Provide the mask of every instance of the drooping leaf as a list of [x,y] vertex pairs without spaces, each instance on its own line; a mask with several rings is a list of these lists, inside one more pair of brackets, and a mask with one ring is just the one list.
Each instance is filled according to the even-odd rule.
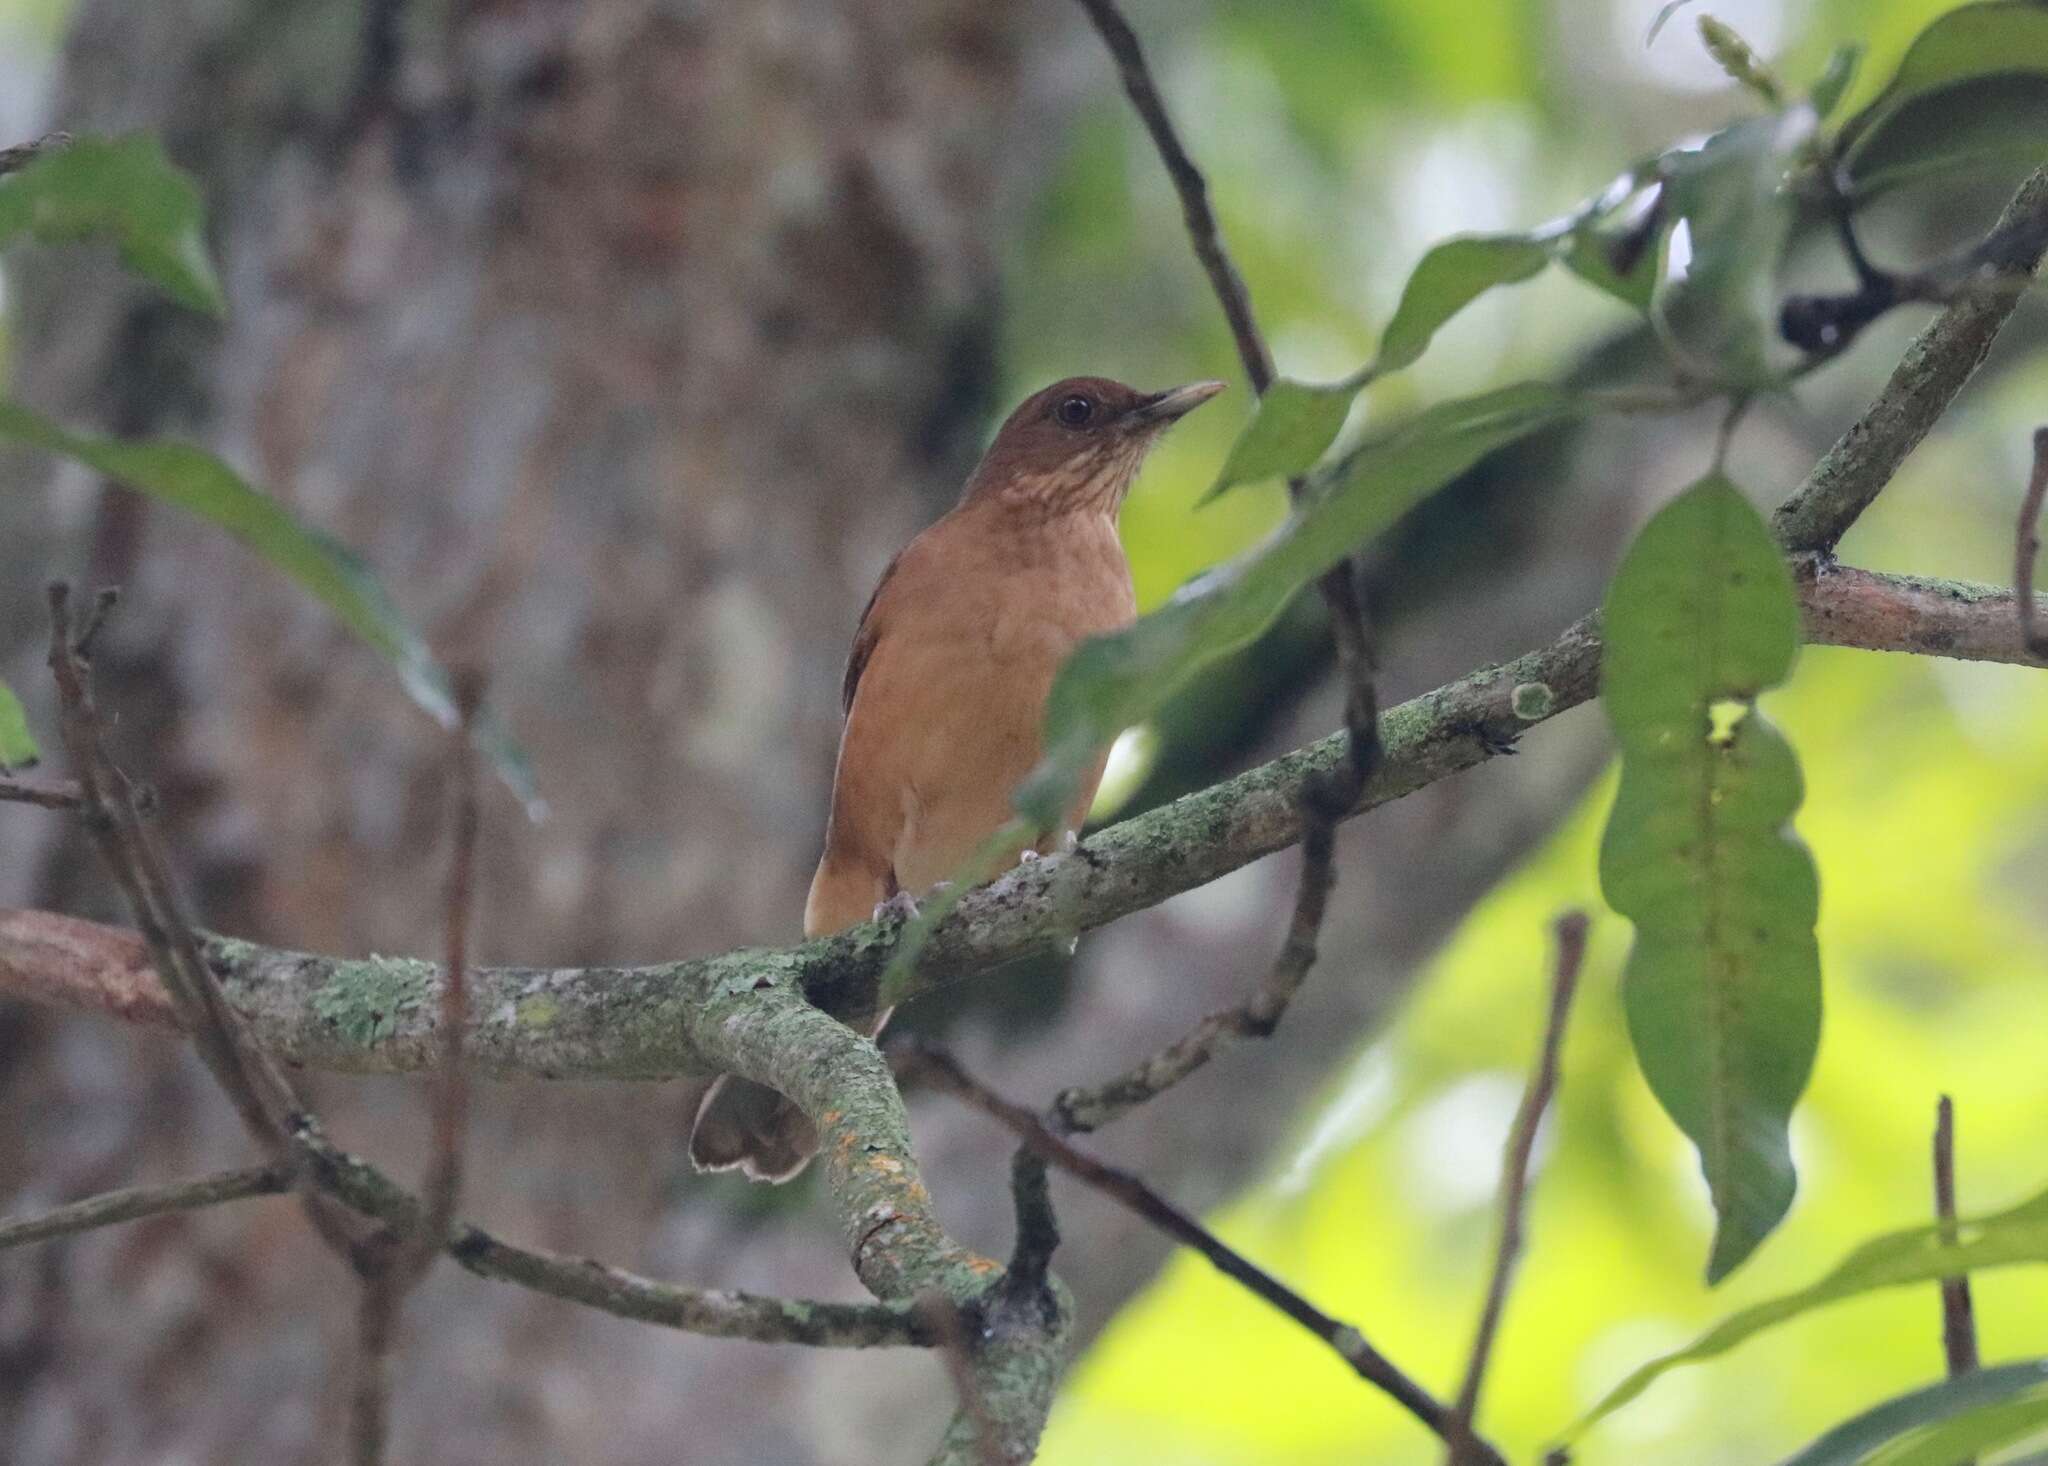
[[[1861,157],[1909,104],[1950,92],[1989,77],[2048,74],[2048,5],[2038,0],[1984,0],[1948,11],[1931,22],[1911,44],[1890,80],[1871,102],[1842,125],[1836,142],[1843,162],[1854,176]],[[1961,120],[1965,109],[1952,105],[1943,109],[1944,122]]]
[[1710,136],[1696,149],[1668,152],[1662,161],[1666,208],[1674,224],[1684,223],[1690,256],[1684,268],[1659,283],[1653,299],[1653,318],[1687,370],[1737,388],[1765,385],[1773,376],[1764,349],[1775,333],[1777,267],[1795,219],[1795,199],[1783,183],[1789,166],[1802,154],[1817,128],[1813,107],[1800,102],[1782,112],[1746,119]]
[[[244,480],[219,459],[195,446],[168,440],[123,440],[71,432],[13,401],[0,399],[0,436],[85,464],[127,487],[205,519],[230,533],[325,604],[346,626],[392,663],[411,698],[447,727],[458,717],[448,676],[372,574],[346,547],[317,529],[300,523],[285,507]],[[487,717],[478,720],[476,740],[506,783],[535,816],[541,809],[527,758],[497,720]]]
[[1660,172],[1661,158],[1641,160],[1558,224],[1538,234],[1553,240],[1560,262],[1581,279],[1639,311],[1647,310],[1657,281],[1664,239],[1671,223]]
[[1342,427],[1359,388],[1349,384],[1321,385],[1304,383],[1283,377],[1273,382],[1255,405],[1253,415],[1234,443],[1215,483],[1203,497],[1204,504],[1236,485],[1304,474],[1328,449]]
[[1086,770],[1123,729],[1139,723],[1202,667],[1260,634],[1301,588],[1387,526],[1435,489],[1491,452],[1584,409],[1579,396],[1545,384],[1525,384],[1438,405],[1384,440],[1366,446],[1317,476],[1305,506],[1264,545],[1204,575],[1126,630],[1085,642],[1063,665],[1048,700],[1044,760],[1014,795],[1014,806],[1040,828],[1053,827],[1078,795]]
[[1528,234],[1464,235],[1437,244],[1426,253],[1406,282],[1394,316],[1385,330],[1374,367],[1374,375],[1400,370],[1423,356],[1437,330],[1480,295],[1497,286],[1525,281],[1541,271],[1551,258],[1549,248]]
[[0,772],[30,766],[39,760],[39,750],[28,726],[25,711],[17,696],[4,681],[0,681]]
[[1780,1466],[1857,1466],[1870,1458],[1871,1453],[1915,1431],[1966,1416],[1984,1406],[2005,1403],[2017,1396],[2048,1386],[2048,1360],[2034,1360],[1978,1370],[1900,1395],[1835,1427],[1783,1462]]
[[95,236],[113,239],[123,265],[187,307],[219,316],[225,302],[206,250],[202,197],[192,180],[169,161],[155,137],[138,134],[115,138],[84,137],[44,151],[21,169],[0,177],[0,247],[26,233],[46,242],[67,242]]
[[1748,1256],[1788,1210],[1796,1186],[1786,1128],[1818,1048],[1821,994],[1816,942],[1817,880],[1809,854],[1785,829],[1801,798],[1801,779],[1792,748],[1751,704],[1788,674],[1798,645],[1798,613],[1789,575],[1760,515],[1730,482],[1712,476],[1685,491],[1645,525],[1615,576],[1606,604],[1602,698],[1622,753],[1621,786],[1604,835],[1599,869],[1606,900],[1637,927],[1622,989],[1632,1042],[1652,1092],[1696,1147],[1718,1221],[1707,1277],[1716,1282]]
[[1957,1224],[1953,1242],[1944,1242],[1944,1226],[1933,1224],[1890,1233],[1862,1244],[1819,1280],[1805,1288],[1755,1304],[1724,1319],[1683,1348],[1650,1361],[1631,1373],[1565,1434],[1567,1440],[1577,1437],[1593,1424],[1639,1396],[1655,1380],[1673,1368],[1718,1356],[1761,1332],[1834,1302],[1888,1288],[1929,1283],[1969,1272],[2019,1264],[2048,1264],[2048,1191],[2002,1212]]

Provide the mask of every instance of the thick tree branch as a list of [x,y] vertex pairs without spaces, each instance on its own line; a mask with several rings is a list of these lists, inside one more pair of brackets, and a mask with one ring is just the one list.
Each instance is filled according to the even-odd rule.
[[278,1194],[290,1189],[290,1168],[275,1164],[222,1172],[186,1181],[107,1192],[39,1214],[0,1219],[0,1251],[65,1235],[70,1235],[165,1213],[197,1209],[258,1196]]
[[1988,240],[1975,278],[1962,287],[1911,345],[1879,397],[1826,454],[1798,492],[1776,511],[1773,528],[1788,550],[1831,554],[1840,539],[1887,485],[1903,461],[1933,427],[1980,364],[2032,278],[2048,245],[2048,167],[2031,175],[2008,204]]
[[[472,1022],[466,1051],[476,1072],[506,1078],[665,1078],[716,1071],[719,1063],[700,1041],[699,1006],[710,994],[744,992],[757,983],[796,987],[830,1006],[863,1001],[887,964],[893,928],[871,924],[795,948],[751,949],[645,967],[478,969],[472,977]],[[1107,830],[1072,853],[1020,866],[967,897],[931,937],[913,990],[923,992],[1050,946],[1076,927],[1088,931],[1208,882],[1302,838],[1301,790],[1347,755],[1341,733]],[[435,1063],[436,965],[402,957],[339,958],[293,952],[210,936],[204,954],[261,1046],[289,1063],[339,1072],[419,1071]],[[1485,761],[1525,730],[1595,695],[1600,648],[1596,619],[1588,616],[1540,651],[1473,673],[1385,712],[1379,722],[1387,754],[1352,811],[1371,809]],[[2020,645],[2012,595],[1980,585],[1882,575],[1803,560],[1797,578],[1810,638],[1825,644],[2036,665]],[[178,1024],[141,942],[121,930],[48,912],[0,911],[0,990],[168,1028]]]

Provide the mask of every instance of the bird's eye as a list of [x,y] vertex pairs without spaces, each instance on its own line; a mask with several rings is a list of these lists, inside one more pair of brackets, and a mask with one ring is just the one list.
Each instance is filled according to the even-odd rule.
[[1077,394],[1064,397],[1055,406],[1054,415],[1060,423],[1071,428],[1085,427],[1092,419],[1096,410],[1096,403],[1089,397]]

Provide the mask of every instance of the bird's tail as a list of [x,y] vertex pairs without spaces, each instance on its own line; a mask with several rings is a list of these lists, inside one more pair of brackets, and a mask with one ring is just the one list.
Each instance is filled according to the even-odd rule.
[[[729,1074],[715,1082],[699,1103],[690,1142],[690,1158],[699,1171],[738,1170],[752,1180],[779,1184],[799,1174],[819,1147],[815,1127],[795,1104],[771,1088]],[[886,891],[874,875],[828,855],[814,878],[806,910],[805,933],[811,936],[837,931],[869,918]],[[890,1015],[886,1011],[867,1024],[851,1018],[852,1025],[872,1035],[878,1034]]]

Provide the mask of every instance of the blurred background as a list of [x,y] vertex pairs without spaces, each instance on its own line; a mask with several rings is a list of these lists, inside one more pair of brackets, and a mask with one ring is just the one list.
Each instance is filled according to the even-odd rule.
[[[152,129],[205,186],[231,314],[222,327],[152,298],[95,251],[13,251],[6,281],[6,370],[25,400],[82,427],[195,436],[363,554],[440,644],[485,664],[555,813],[535,828],[503,797],[490,808],[480,957],[533,963],[646,960],[793,939],[830,789],[840,663],[864,597],[892,551],[945,507],[1009,403],[1054,376],[1099,371],[1149,386],[1222,375],[1238,388],[1167,439],[1124,511],[1124,534],[1145,605],[1278,522],[1277,484],[1196,507],[1249,403],[1170,191],[1077,7],[1054,0],[450,0],[0,0],[0,144],[46,130]],[[1766,708],[1799,746],[1810,786],[1799,826],[1822,870],[1827,1027],[1795,1138],[1802,1193],[1784,1228],[1721,1289],[1702,1283],[1710,1220],[1692,1156],[1633,1070],[1614,987],[1629,932],[1600,906],[1592,856],[1610,787],[1597,710],[1535,729],[1521,750],[1347,826],[1323,960],[1286,1025],[1100,1137],[1100,1144],[1443,1392],[1465,1355],[1489,1253],[1498,1152],[1537,1038],[1554,913],[1591,908],[1595,937],[1484,1419],[1520,1460],[1637,1363],[1738,1304],[1806,1281],[1864,1236],[1927,1219],[1934,1097],[1956,1096],[1963,1208],[1985,1212],[2038,1188],[2048,1026],[2048,682],[2028,671],[1814,649]],[[1335,378],[1368,358],[1410,266],[1433,239],[1555,217],[1642,155],[1743,112],[1683,18],[1645,49],[1656,0],[1243,0],[1130,4],[1287,374]],[[9,455],[0,502],[0,668],[50,728],[37,662],[42,581],[56,573],[129,591],[103,649],[104,689],[209,926],[338,953],[436,951],[440,742],[383,669],[293,589],[221,538],[68,470]],[[336,1434],[352,1285],[281,1200],[109,1231],[0,1258],[0,1459],[21,1463],[323,1461]],[[953,1394],[933,1358],[721,1344],[641,1327],[439,1269],[409,1308],[393,1459],[467,1462],[912,1463],[928,1453]],[[1043,1459],[1233,1465],[1435,1460],[1434,1444],[1304,1335],[1125,1217],[1056,1182],[1082,1341]],[[1714,415],[1607,423],[1529,441],[1455,484],[1375,549],[1369,565],[1388,701],[1539,644],[1595,602],[1634,525],[1710,461]],[[775,1192],[687,1172],[684,1086],[532,1085],[484,1092],[467,1209],[505,1235],[699,1284],[858,1297],[810,1178]],[[1271,955],[1293,892],[1291,851],[1089,938],[1074,961],[999,973],[904,1015],[1020,1099],[1100,1078],[1245,991]],[[179,1047],[104,1022],[0,1003],[0,1209],[242,1160],[234,1118]],[[1583,1463],[1770,1461],[1841,1416],[1941,1373],[1937,1299],[1915,1289],[1840,1306],[1664,1382],[1584,1442]],[[2030,430],[2048,414],[2048,318],[2025,305],[1974,386],[1842,547],[1861,566],[2005,583]],[[1098,818],[1158,802],[1337,727],[1326,637],[1309,604],[1123,745]],[[1650,359],[1626,310],[1556,271],[1483,300],[1360,405],[1354,434],[1452,394],[1530,376],[1618,378]],[[1741,429],[1729,468],[1763,503],[1782,498],[1876,388],[1919,322],[1909,310]],[[1848,38],[1870,46],[1853,109],[1942,0],[1728,0],[1710,7],[1800,85]],[[979,1119],[913,1094],[915,1135],[944,1219],[970,1245],[1008,1247],[1007,1144]],[[1873,211],[1865,240],[1883,263],[1913,264],[1985,229],[2021,168],[1929,178]],[[54,817],[0,810],[0,900],[119,919],[107,884]],[[416,1167],[422,1098],[408,1082],[315,1079],[310,1088],[343,1142]],[[1986,1359],[2048,1352],[2048,1285],[2007,1270],[1976,1289]],[[1826,239],[1794,251],[1801,284],[1848,285]]]

